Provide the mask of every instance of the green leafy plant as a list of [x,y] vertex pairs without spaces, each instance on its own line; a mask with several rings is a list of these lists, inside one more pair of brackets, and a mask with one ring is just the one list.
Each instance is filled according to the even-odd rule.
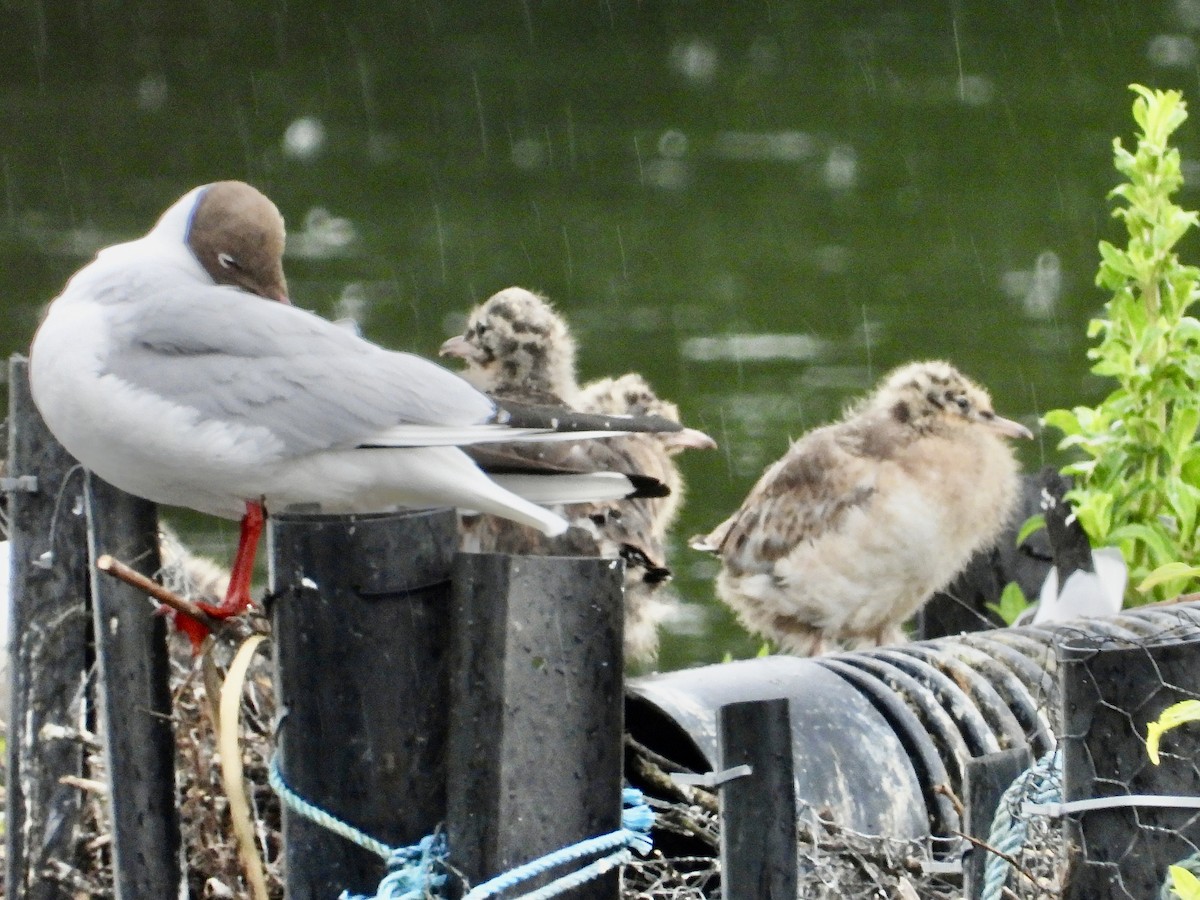
[[[1112,213],[1125,224],[1129,240],[1124,250],[1106,241],[1100,242],[1101,265],[1095,282],[1114,294],[1104,307],[1105,316],[1091,320],[1088,335],[1101,341],[1088,351],[1093,373],[1117,380],[1116,388],[1094,408],[1056,409],[1045,414],[1044,422],[1064,432],[1059,448],[1075,450],[1081,457],[1063,468],[1077,483],[1069,498],[1076,504],[1078,517],[1094,546],[1119,546],[1130,567],[1130,585],[1142,585],[1159,567],[1200,558],[1197,521],[1200,510],[1200,446],[1195,439],[1200,414],[1200,321],[1186,313],[1200,295],[1200,269],[1181,264],[1174,247],[1197,223],[1197,212],[1183,210],[1170,199],[1183,184],[1179,152],[1167,143],[1188,115],[1180,92],[1154,91],[1134,84],[1133,116],[1140,130],[1134,153],[1114,139],[1114,165],[1128,179],[1109,194],[1122,203]],[[1177,568],[1148,583],[1146,594],[1126,597],[1133,603],[1179,595],[1193,576]]]

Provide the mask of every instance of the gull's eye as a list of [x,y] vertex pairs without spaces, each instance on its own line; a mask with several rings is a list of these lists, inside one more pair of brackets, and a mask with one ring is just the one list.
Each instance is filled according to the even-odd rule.
[[965,396],[960,396],[953,398],[960,410],[964,412],[968,410],[970,404],[968,400]]
[[239,270],[241,269],[241,265],[234,257],[226,253],[222,252],[217,254],[217,259],[219,263],[223,268]]

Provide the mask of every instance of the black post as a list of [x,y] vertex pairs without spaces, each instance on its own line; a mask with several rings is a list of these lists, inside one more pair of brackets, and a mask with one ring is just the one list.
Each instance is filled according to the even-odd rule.
[[[448,830],[453,864],[475,885],[545,853],[619,828],[621,807],[623,702],[622,693],[622,572],[620,564],[597,558],[555,557],[517,557],[498,554],[460,554],[455,566],[451,720],[448,765]],[[612,900],[618,895],[615,872],[565,894],[571,900]]]
[[58,862],[72,866],[82,801],[79,789],[62,784],[61,777],[83,775],[83,745],[70,737],[44,736],[47,726],[74,729],[85,719],[85,679],[90,667],[90,618],[87,602],[87,543],[83,513],[84,473],[47,430],[29,396],[27,359],[15,356],[10,360],[9,455],[6,474],[12,563],[12,600],[8,646],[12,708],[8,720],[7,751],[6,896],[18,900],[54,900],[75,896],[68,886],[43,874]]
[[[987,842],[995,813],[1004,792],[1018,776],[1032,765],[1033,757],[1029,746],[1021,746],[967,760],[964,790],[966,811],[965,822],[966,834],[982,843]],[[985,870],[990,853],[978,845],[972,845],[967,851],[964,862],[964,896],[969,900],[978,900],[983,887]]]
[[98,666],[97,701],[104,727],[114,845],[114,878],[117,897],[125,900],[178,896],[183,875],[180,862],[181,837],[175,785],[175,748],[169,680],[170,666],[164,617],[153,615],[154,607],[143,592],[96,569],[93,563],[106,553],[152,578],[160,568],[155,504],[128,495],[89,473],[86,494],[92,601]]
[[[1062,740],[1064,779],[1064,801],[1138,794],[1194,796],[1198,791],[1195,764],[1199,749],[1195,727],[1187,726],[1169,732],[1163,737],[1161,765],[1152,765],[1146,753],[1146,728],[1168,705],[1200,695],[1200,640],[1105,650],[1101,639],[1089,641],[1077,637],[1058,646],[1065,734]],[[1193,809],[1129,807],[1092,810],[1068,815],[1064,837],[1080,851],[1062,896],[1071,900],[1107,896],[1157,897],[1169,866],[1191,855],[1200,843],[1200,820]]]
[[[289,785],[305,799],[391,846],[407,845],[432,832],[445,816],[446,668],[450,602],[450,571],[458,540],[455,514],[445,509],[359,517],[272,515],[269,526],[276,675],[279,705],[281,769]],[[384,860],[284,808],[287,896],[292,900],[328,900],[344,889],[373,894],[384,873]]]
[[775,699],[730,703],[720,708],[719,734],[721,771],[748,764],[752,772],[723,783],[720,794],[721,828],[721,863],[723,895],[728,900],[795,900],[798,890],[797,851],[798,832],[796,787],[794,778],[793,741],[788,699]]

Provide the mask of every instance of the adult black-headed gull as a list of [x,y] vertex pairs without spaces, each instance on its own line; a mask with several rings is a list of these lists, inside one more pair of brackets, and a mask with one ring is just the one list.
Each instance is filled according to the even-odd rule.
[[692,547],[717,553],[722,563],[716,591],[746,626],[792,653],[815,656],[835,644],[874,645],[903,640],[902,624],[936,591],[951,581],[976,550],[993,542],[1005,523],[1017,495],[1019,470],[1005,438],[1032,437],[1026,427],[995,415],[988,393],[945,362],[922,362],[905,365],[886,376],[874,392],[850,410],[841,421],[807,433],[763,474],[738,511],[708,535],[693,539]]
[[[597,391],[581,392],[575,371],[576,343],[565,320],[545,297],[516,286],[498,292],[471,311],[463,333],[444,342],[440,354],[465,361],[464,378],[499,398],[542,403],[566,403],[582,411],[614,416],[652,416],[678,423],[678,408],[655,397],[643,380],[628,375],[615,390],[611,378]],[[622,503],[573,504],[560,510],[575,527],[564,535],[549,538],[513,522],[486,516],[464,527],[464,547],[507,553],[594,555],[625,559],[625,657],[639,663],[651,663],[658,653],[658,627],[673,609],[660,590],[671,575],[665,560],[666,529],[662,513],[669,496],[636,498]],[[635,434],[600,442],[511,445],[508,449],[517,455],[574,467],[644,473],[677,491],[682,480],[656,434]],[[670,433],[680,446],[711,446],[711,439],[695,429],[681,429]]]
[[451,506],[506,516],[552,535],[565,531],[567,522],[537,503],[579,499],[608,499],[630,493],[632,483],[623,475],[489,478],[458,446],[480,442],[553,439],[555,425],[514,429],[506,412],[462,378],[423,358],[382,349],[345,328],[290,305],[281,262],[284,222],[272,201],[246,183],[226,181],[195,188],[171,206],[145,237],[105,249],[74,276],[50,306],[32,344],[30,370],[33,399],[54,435],[85,466],[125,491],[155,501],[242,521],[239,545],[225,602],[206,611],[223,618],[247,606],[254,554],[266,509],[315,504],[326,512],[373,512],[401,506]]

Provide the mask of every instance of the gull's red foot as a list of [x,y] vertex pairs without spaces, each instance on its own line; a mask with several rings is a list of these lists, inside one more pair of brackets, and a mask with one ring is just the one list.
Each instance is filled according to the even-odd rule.
[[[196,603],[198,607],[214,619],[224,620],[240,614],[253,605],[250,589],[257,546],[264,526],[265,516],[262,503],[247,501],[245,514],[241,520],[239,542],[225,598],[221,604]],[[198,652],[205,638],[212,632],[205,623],[183,613],[175,613],[174,620],[176,628],[187,635],[192,644],[194,652]]]

